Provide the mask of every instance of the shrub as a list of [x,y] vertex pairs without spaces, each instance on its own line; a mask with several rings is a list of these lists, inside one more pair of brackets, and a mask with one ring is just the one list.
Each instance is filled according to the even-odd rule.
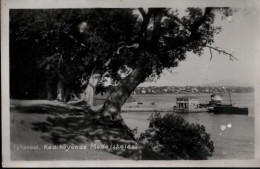
[[163,156],[167,159],[179,159],[200,160],[204,160],[211,156],[214,150],[213,142],[210,139],[210,134],[206,133],[205,127],[203,125],[191,123],[188,122],[181,117],[173,114],[167,114],[163,117],[161,117],[160,113],[154,113],[150,118],[150,124],[148,129],[143,133],[141,135],[139,139],[141,141],[149,148]]

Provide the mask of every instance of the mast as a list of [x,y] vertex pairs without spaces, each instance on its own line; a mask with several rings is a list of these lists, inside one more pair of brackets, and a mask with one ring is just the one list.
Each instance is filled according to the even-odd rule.
[[231,106],[232,104],[232,103],[230,91],[228,91],[230,100]]

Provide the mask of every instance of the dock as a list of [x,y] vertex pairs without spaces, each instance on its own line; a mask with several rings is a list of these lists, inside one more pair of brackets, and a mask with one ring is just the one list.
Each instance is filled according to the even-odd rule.
[[208,112],[208,109],[207,108],[203,108],[193,109],[192,110],[188,109],[182,109],[166,108],[124,108],[120,111],[123,112],[169,112],[184,113],[195,113],[204,112]]

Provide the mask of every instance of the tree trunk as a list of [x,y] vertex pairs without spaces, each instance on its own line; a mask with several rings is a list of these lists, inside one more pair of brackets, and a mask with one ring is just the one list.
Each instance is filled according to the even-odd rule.
[[52,100],[53,99],[53,95],[52,88],[50,80],[46,80],[46,86],[47,94],[47,98],[48,100]]
[[70,101],[68,104],[76,105],[77,104],[86,104],[87,107],[91,109],[93,108],[94,96],[96,88],[101,79],[101,71],[93,71],[93,72],[90,77],[88,81],[87,86],[85,90],[81,95],[79,100],[74,101]]
[[142,82],[145,80],[148,74],[143,68],[144,67],[138,67],[132,71],[129,75],[120,82],[116,88],[116,92],[115,90],[106,100],[103,109],[103,113],[102,111],[103,116],[110,116],[112,120],[116,120],[115,121],[119,120],[123,120],[120,114],[121,110],[121,108],[134,89]]
[[87,106],[91,108],[93,107],[94,97],[95,91],[98,84],[101,79],[101,73],[97,72],[93,72],[90,77],[88,83],[88,84],[84,92],[84,99],[87,104]]
[[65,101],[64,84],[64,82],[60,79],[58,80],[57,89],[57,100],[63,102]]
[[72,91],[70,87],[67,85],[65,89],[65,94],[64,98],[66,103],[70,101],[71,99],[71,91]]

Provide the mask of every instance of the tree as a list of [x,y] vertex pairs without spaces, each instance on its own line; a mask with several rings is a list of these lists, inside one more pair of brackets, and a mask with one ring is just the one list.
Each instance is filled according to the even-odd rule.
[[93,95],[98,84],[100,84],[102,77],[107,76],[111,78],[115,83],[121,79],[118,73],[118,71],[123,69],[126,63],[125,58],[127,57],[119,57],[120,50],[123,49],[137,48],[135,45],[127,45],[130,40],[135,34],[135,29],[127,29],[130,28],[134,28],[133,24],[136,24],[136,16],[133,16],[132,9],[90,9],[87,16],[83,22],[87,24],[88,29],[86,29],[82,32],[95,32],[95,35],[100,37],[106,42],[110,44],[106,47],[108,49],[106,54],[96,58],[94,64],[95,65],[88,82],[88,84],[85,90],[85,100],[91,108],[93,105]]
[[[50,10],[48,13],[44,10],[11,10],[10,13],[11,22],[10,23],[10,52],[11,50],[10,58],[13,62],[10,66],[17,70],[11,69],[11,81],[14,81],[10,84],[16,84],[17,78],[12,78],[12,75],[16,74],[21,75],[21,72],[26,72],[24,76],[20,76],[21,82],[18,84],[24,85],[28,84],[31,80],[27,80],[23,81],[22,79],[33,74],[37,74],[40,72],[42,72],[39,77],[44,80],[41,80],[40,83],[46,84],[47,94],[49,99],[56,96],[53,96],[54,90],[52,89],[53,81],[59,81],[59,88],[63,88],[63,84],[65,83],[61,80],[65,80],[61,72],[62,72],[65,67],[64,56],[62,56],[61,47],[58,42],[63,37],[58,33],[64,25],[59,20],[56,16],[61,14],[60,11],[56,11]],[[23,59],[18,65],[16,62],[17,60],[21,60],[22,57]],[[31,68],[32,66],[36,68],[34,72]],[[45,87],[41,87],[42,91]],[[29,85],[28,86],[33,88],[33,86]]]
[[[127,51],[128,55],[120,55],[117,59],[125,58],[125,64],[134,70],[118,84],[115,91],[107,98],[102,111],[103,115],[111,117],[111,119],[116,120],[123,121],[123,120],[120,114],[121,108],[131,93],[137,86],[148,78],[160,75],[163,69],[178,67],[178,63],[186,59],[187,52],[192,52],[199,55],[203,53],[204,48],[210,48],[210,50],[216,50],[221,53],[228,54],[216,48],[210,46],[214,41],[214,35],[220,32],[222,28],[213,26],[216,12],[221,12],[228,16],[231,12],[229,8],[212,8],[208,7],[203,10],[199,8],[188,8],[185,15],[181,17],[178,16],[178,12],[171,9],[161,8],[149,8],[147,12],[143,9],[139,9],[142,19],[136,19],[132,27],[128,27],[127,29],[135,30],[134,34],[127,38],[130,41],[123,41],[127,44],[136,44],[139,46],[135,50]],[[231,54],[230,56],[231,60],[233,57]]]
[[[132,10],[117,9],[113,10],[109,9],[105,10],[87,10],[79,9],[75,10],[61,9],[56,10],[11,10],[10,34],[11,40],[11,60],[14,61],[11,65],[11,76],[12,84],[17,84],[16,81],[23,85],[28,84],[28,89],[34,86],[28,83],[33,80],[24,79],[29,75],[34,73],[42,79],[40,83],[46,84],[46,94],[48,99],[52,99],[56,98],[60,101],[68,101],[71,90],[79,91],[85,86],[84,94],[80,101],[85,101],[91,108],[93,105],[93,97],[96,88],[101,82],[102,77],[107,76],[111,77],[116,81],[121,79],[116,71],[124,67],[121,57],[121,61],[116,56],[122,48],[133,48],[124,44],[133,34],[131,30],[125,29],[135,22],[135,17],[129,15]],[[23,77],[19,78],[21,81],[17,80],[16,74],[21,74],[21,72],[26,72]],[[20,57],[25,58],[18,64],[16,62]],[[109,13],[110,17],[106,18],[100,16]],[[18,93],[14,89],[17,87],[12,87],[11,93]],[[31,72],[31,66],[35,66],[35,71]],[[126,13],[124,17],[119,18],[122,13]],[[23,64],[30,64],[25,69]],[[110,66],[112,59],[114,64]],[[121,42],[119,38],[125,39]],[[39,71],[42,74],[38,75]],[[22,89],[18,88],[18,91]]]
[[166,159],[174,159],[197,160],[205,160],[213,154],[214,150],[213,141],[210,140],[210,135],[206,131],[204,126],[199,124],[190,123],[186,121],[181,117],[173,114],[167,114],[161,117],[160,113],[151,114],[149,127],[143,134],[142,132],[139,141],[143,141],[145,145],[154,151],[158,153]]
[[[108,115],[115,120],[122,120],[120,113],[121,108],[133,90],[141,83],[147,79],[151,79],[160,75],[163,69],[173,68],[177,66],[179,62],[185,60],[187,52],[192,52],[199,55],[203,53],[204,48],[209,48],[211,53],[215,50],[221,53],[228,54],[224,51],[210,45],[214,43],[214,35],[220,32],[220,27],[215,27],[213,24],[216,12],[221,12],[227,15],[231,14],[229,8],[207,8],[203,10],[199,8],[188,8],[185,15],[180,17],[177,10],[162,8],[150,8],[146,11],[139,8],[140,15],[135,14],[137,9],[80,9],[74,10],[70,9],[46,10],[19,10],[11,11],[11,20],[10,27],[11,33],[11,60],[15,61],[14,56],[18,58],[21,52],[27,60],[22,61],[20,66],[29,59],[32,63],[37,63],[35,67],[37,73],[41,72],[46,79],[49,98],[53,93],[52,84],[58,84],[58,91],[56,95],[60,96],[61,100],[68,100],[63,97],[71,90],[77,88],[82,88],[82,81],[88,81],[85,90],[85,100],[91,103],[96,86],[100,81],[101,77],[106,76],[110,76],[117,85],[114,92],[107,98],[102,111],[104,116]],[[117,72],[125,67],[131,68],[131,73],[122,79]],[[12,73],[11,78],[17,80],[12,76],[16,73]],[[11,69],[16,69],[14,65]],[[21,50],[12,50],[17,48]],[[233,58],[231,54],[229,58]]]
[[[56,98],[61,101],[68,101],[72,90],[79,92],[82,87],[82,81],[86,81],[90,76],[93,69],[95,69],[95,65],[100,63],[101,57],[106,59],[107,47],[109,45],[94,33],[89,31],[82,33],[82,29],[79,26],[86,16],[89,11],[81,10],[75,10],[59,9],[57,10],[11,10],[10,15],[11,19],[10,26],[10,45],[11,53],[10,57],[11,62],[11,77],[12,85],[16,85],[11,87],[11,95],[14,97],[24,97],[24,94],[17,94],[24,88],[28,86],[29,87],[25,90],[27,94],[29,89],[33,87],[34,91],[30,92],[31,98],[37,98],[37,96],[32,96],[33,94],[38,92],[36,88],[46,91],[45,95],[48,99],[52,99]],[[41,87],[34,84],[46,84],[46,86],[40,85]],[[31,76],[34,75],[34,78],[26,78]],[[16,75],[22,75],[17,78]],[[22,86],[18,88],[17,84]]]

